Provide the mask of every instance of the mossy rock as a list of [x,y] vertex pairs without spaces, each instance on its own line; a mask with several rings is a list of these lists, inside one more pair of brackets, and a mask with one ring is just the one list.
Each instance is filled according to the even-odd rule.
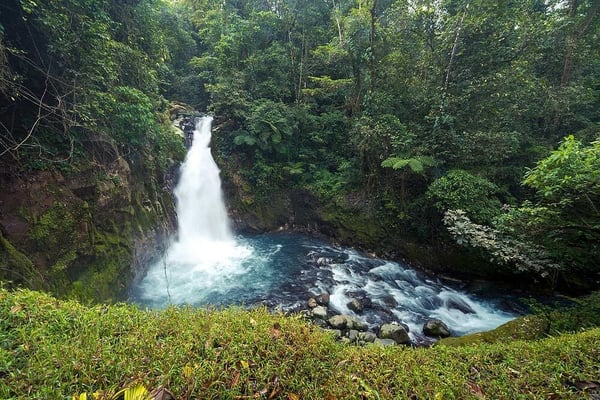
[[345,208],[333,204],[322,208],[321,213],[322,225],[322,229],[324,233],[335,238],[344,244],[364,246],[371,248],[379,248],[385,241],[387,237],[385,229],[379,222],[377,218],[368,211]]
[[530,315],[517,318],[504,324],[493,330],[485,332],[476,333],[459,337],[450,337],[439,340],[435,345],[450,346],[461,346],[485,343],[489,343],[506,342],[516,340],[535,340],[543,338],[547,336],[549,332],[549,321],[544,317]]
[[0,279],[9,281],[15,284],[19,285],[23,284],[29,287],[36,288],[42,288],[42,283],[38,274],[36,274],[35,267],[32,261],[24,254],[15,248],[0,232]]

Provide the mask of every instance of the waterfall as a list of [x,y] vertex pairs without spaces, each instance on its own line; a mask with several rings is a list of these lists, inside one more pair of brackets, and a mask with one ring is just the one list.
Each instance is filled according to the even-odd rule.
[[178,230],[177,236],[164,253],[160,260],[149,266],[145,276],[137,286],[137,296],[140,301],[158,306],[165,306],[169,304],[194,304],[200,301],[214,291],[224,286],[224,282],[235,280],[238,275],[244,274],[248,269],[242,264],[252,253],[252,248],[239,243],[232,234],[221,188],[220,171],[211,154],[210,146],[212,117],[203,117],[197,121],[194,132],[192,145],[181,168],[180,178],[175,190]]
[[165,255],[169,273],[175,280],[190,279],[189,273],[202,270],[209,274],[215,274],[227,272],[234,273],[239,265],[235,260],[244,259],[248,250],[238,245],[230,230],[229,221],[221,188],[220,171],[212,156],[210,147],[212,117],[204,116],[197,121],[194,132],[192,145],[181,168],[180,180],[175,189],[178,230],[177,240],[171,245]]
[[181,168],[180,180],[175,190],[175,194],[177,201],[178,229],[178,242],[193,245],[201,241],[232,241],[233,237],[230,230],[228,217],[221,190],[220,171],[211,154],[210,146],[212,117],[207,116],[198,120],[195,128],[192,145]]

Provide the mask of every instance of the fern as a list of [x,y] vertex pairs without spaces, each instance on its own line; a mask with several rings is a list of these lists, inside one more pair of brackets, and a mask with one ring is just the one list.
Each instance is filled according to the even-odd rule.
[[422,174],[426,168],[436,166],[437,162],[434,158],[427,156],[417,156],[410,158],[405,158],[397,156],[387,158],[380,165],[385,168],[391,168],[395,170],[403,169],[408,166],[412,172]]

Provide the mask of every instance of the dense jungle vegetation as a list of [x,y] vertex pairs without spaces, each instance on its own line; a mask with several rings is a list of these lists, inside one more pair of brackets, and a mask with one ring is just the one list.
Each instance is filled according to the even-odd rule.
[[[181,308],[147,312],[130,305],[86,305],[15,287],[45,290],[61,297],[97,302],[118,300],[130,282],[138,245],[165,232],[155,227],[172,217],[172,172],[186,154],[182,139],[172,128],[170,117],[184,109],[214,113],[213,152],[220,166],[233,216],[263,221],[255,225],[266,229],[285,224],[323,232],[340,241],[420,263],[418,248],[452,265],[453,272],[511,276],[515,285],[525,280],[544,288],[561,288],[576,294],[599,289],[600,275],[600,0],[587,0],[1,0],[0,13],[0,398],[75,398],[122,399],[164,385],[180,398],[363,398],[566,398],[597,396],[599,333],[598,326],[598,293],[579,301],[574,309],[558,310],[540,307],[544,329],[533,337],[525,324],[476,337],[470,346],[454,348],[449,344],[423,349],[344,346],[299,318],[233,308],[222,311]],[[153,398],[170,398],[164,386]],[[275,214],[295,209],[294,219]]]
[[[91,163],[101,164],[109,151],[121,155],[132,168],[139,168],[141,180],[181,159],[184,147],[168,126],[168,101],[179,101],[217,116],[216,156],[223,164],[226,179],[240,183],[242,207],[268,203],[276,190],[302,189],[323,203],[366,222],[365,215],[385,226],[385,234],[414,238],[421,243],[454,243],[470,248],[471,254],[497,267],[547,278],[548,285],[561,275],[582,275],[592,287],[598,280],[600,231],[598,205],[600,191],[598,138],[600,75],[598,1],[563,1],[485,2],[481,1],[235,2],[135,0],[129,1],[90,0],[50,1],[5,1],[0,7],[1,60],[0,157],[3,182],[40,171],[61,172],[67,179]],[[31,235],[42,248],[53,235],[52,224],[65,219],[68,203],[34,220]],[[9,258],[19,256],[3,235],[1,243]],[[118,181],[121,177],[107,172],[106,181]],[[53,266],[60,270],[73,254]]]
[[483,260],[497,270],[527,272],[553,285],[559,276],[579,275],[588,283],[597,283],[600,263],[600,146],[599,137],[600,101],[599,1],[583,0],[539,0],[490,2],[477,0],[240,1],[88,0],[11,0],[0,5],[0,96],[0,160],[5,176],[40,170],[73,171],[100,154],[90,150],[89,142],[111,140],[128,162],[142,165],[146,171],[160,171],[182,154],[181,142],[168,131],[167,100],[182,102],[217,116],[216,146],[226,180],[238,182],[241,207],[270,203],[270,195],[278,190],[301,189],[338,212],[363,213],[385,227],[380,235],[363,240],[385,243],[388,238],[410,238],[416,242],[463,245],[469,257]]

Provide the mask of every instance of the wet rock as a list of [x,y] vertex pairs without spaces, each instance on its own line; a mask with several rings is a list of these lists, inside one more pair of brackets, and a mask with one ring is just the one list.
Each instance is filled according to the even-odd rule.
[[359,332],[356,330],[354,329],[350,329],[348,333],[348,337],[351,342],[355,342],[357,341]]
[[312,315],[314,318],[321,319],[327,319],[327,308],[322,306],[316,306],[312,311]]
[[396,342],[392,339],[388,339],[376,338],[374,342],[374,344],[381,346],[387,347],[388,346],[392,346],[396,344]]
[[347,321],[346,316],[342,315],[335,315],[331,317],[330,317],[328,321],[330,326],[335,329],[337,329],[341,330],[346,329],[347,325]]
[[383,296],[381,299],[386,306],[390,308],[394,308],[398,306],[398,304],[394,297],[390,295],[388,296]]
[[367,324],[351,316],[345,315],[336,315],[331,317],[330,317],[328,321],[330,326],[335,329],[341,329],[339,330],[350,329],[354,329],[358,331],[367,331]]
[[328,323],[325,319],[315,318],[313,316],[312,323],[315,325],[323,329],[330,329],[330,327]]
[[351,301],[347,303],[347,307],[351,310],[357,313],[361,313],[363,310],[363,306],[360,301],[356,299],[352,299]]
[[441,275],[437,275],[437,277],[441,282],[445,284],[450,285],[456,288],[464,288],[466,285],[464,281],[460,279],[446,275],[440,274]]
[[313,308],[313,309],[318,306],[316,299],[311,297],[310,299],[309,297],[307,304],[309,308]]
[[446,300],[445,304],[447,308],[459,310],[465,314],[475,314],[475,312],[470,305],[468,305],[465,301],[460,298],[456,298],[454,297]]
[[346,317],[349,319],[348,326],[349,329],[355,329],[359,331],[366,331],[368,328],[367,324],[360,320],[356,318],[349,316]]
[[396,324],[383,324],[380,329],[380,339],[393,339],[396,343],[401,344],[409,343],[410,339],[408,335],[408,331],[406,330],[404,326]]
[[[368,292],[361,290],[357,291],[349,291],[344,294],[351,298],[353,303],[355,303],[356,307],[359,308],[359,311],[355,310],[348,305],[350,309],[358,313],[366,308],[372,307],[372,301],[369,297]],[[358,303],[354,302],[355,299]]]
[[399,325],[403,327],[406,331],[407,332],[411,331],[410,330],[408,325],[402,322],[400,322]]
[[438,337],[442,338],[449,337],[451,334],[449,329],[447,325],[442,321],[438,319],[428,319],[423,326],[423,333],[428,336],[433,337]]
[[325,306],[326,306],[329,304],[330,300],[330,295],[327,293],[323,293],[315,297],[316,302],[320,305]]
[[326,257],[320,257],[316,259],[316,264],[320,266],[329,265],[333,263],[333,259]]

